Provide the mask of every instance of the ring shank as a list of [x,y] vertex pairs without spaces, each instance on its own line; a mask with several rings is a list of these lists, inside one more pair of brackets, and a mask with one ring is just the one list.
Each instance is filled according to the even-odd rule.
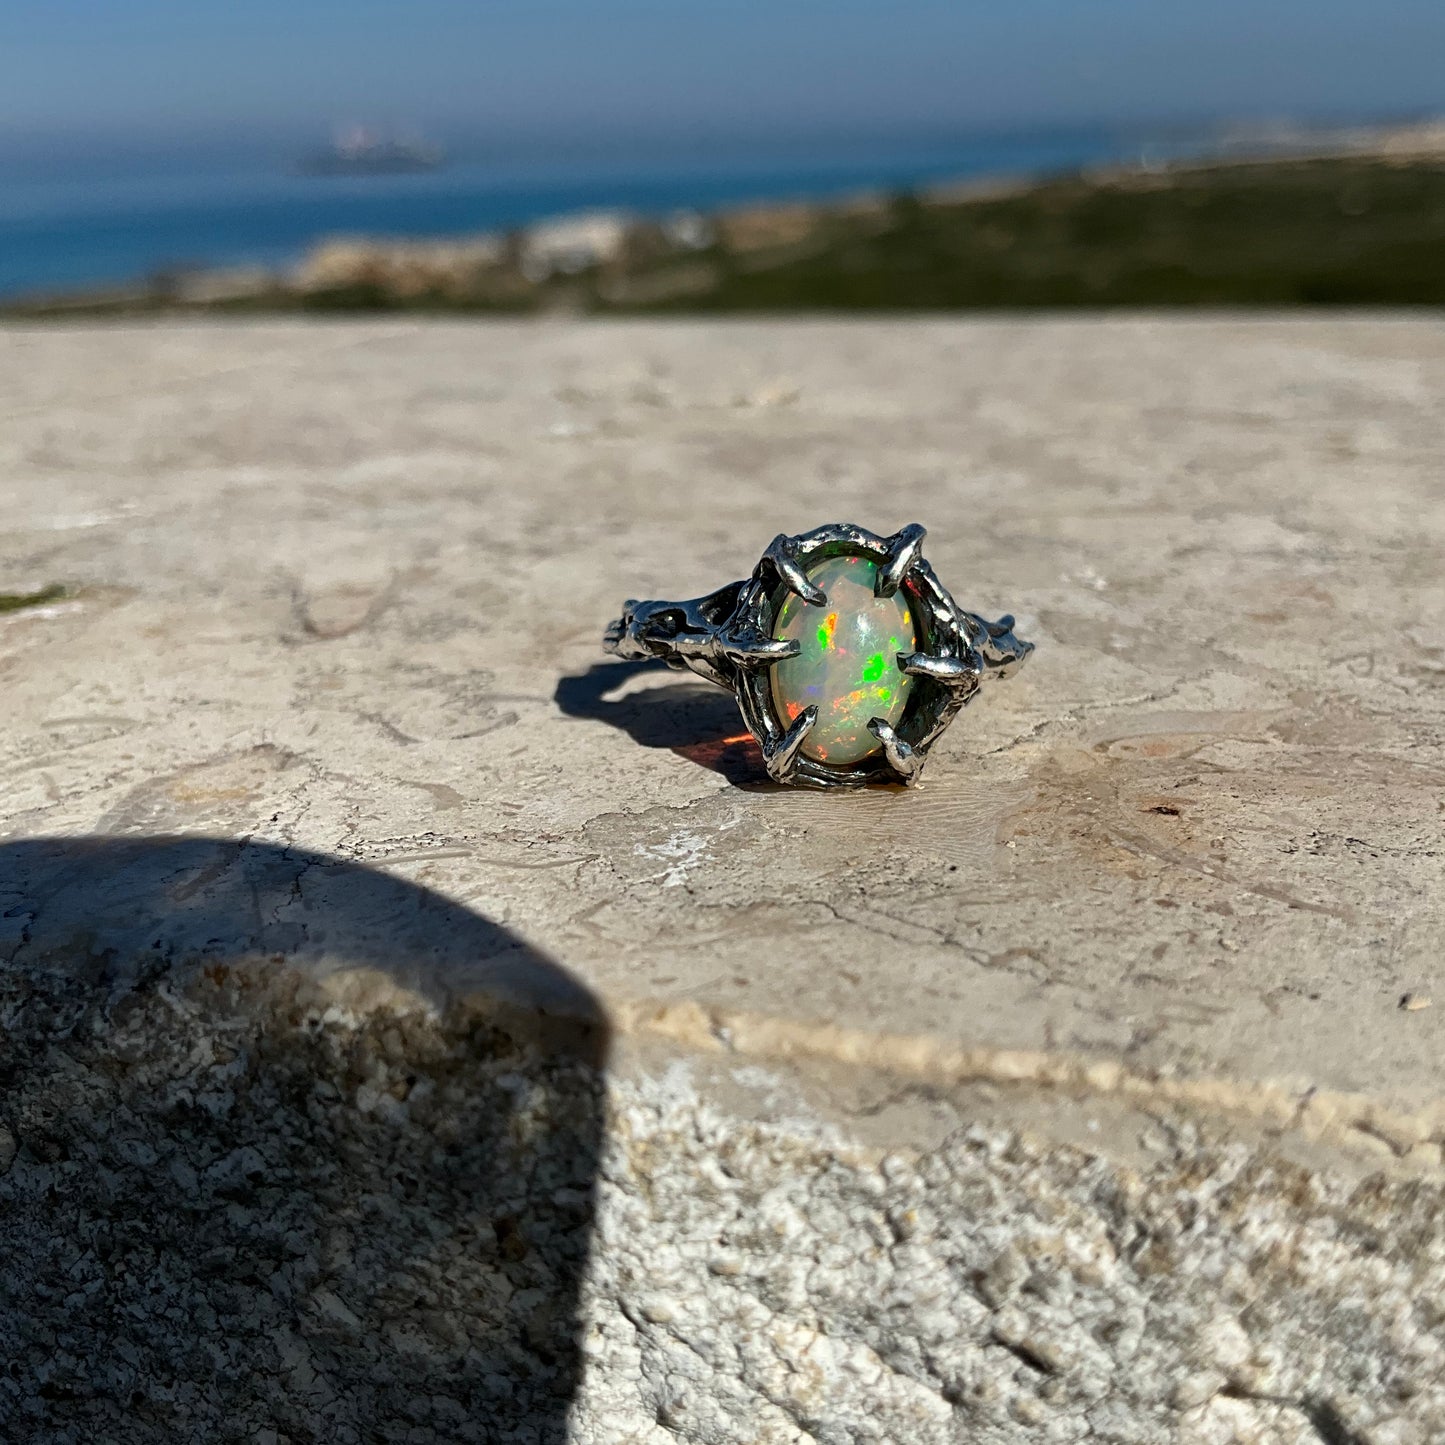
[[983,677],[1002,679],[1010,677],[1022,666],[1034,649],[1034,644],[1014,635],[1015,619],[1011,614],[1006,614],[995,622],[990,622],[977,614],[960,609],[960,616],[973,635],[974,646],[983,662]]
[[719,652],[718,642],[735,611],[745,580],[736,581],[700,598],[683,601],[627,600],[622,616],[612,622],[603,636],[604,651],[626,660],[659,659],[674,668],[689,670],[713,683],[736,692],[737,668]]

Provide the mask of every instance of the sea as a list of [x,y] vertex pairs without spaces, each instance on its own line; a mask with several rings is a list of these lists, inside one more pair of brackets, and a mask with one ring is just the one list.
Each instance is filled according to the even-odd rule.
[[954,180],[1067,172],[1092,165],[1158,160],[1206,148],[1204,136],[1148,136],[1096,128],[1052,132],[898,140],[671,158],[480,160],[461,157],[429,173],[385,176],[314,176],[275,161],[131,166],[120,164],[0,175],[0,299],[66,294],[134,282],[177,269],[291,265],[321,239],[342,236],[429,238],[513,229],[548,218],[602,209],[658,217],[748,203],[829,199],[867,192],[907,192]]

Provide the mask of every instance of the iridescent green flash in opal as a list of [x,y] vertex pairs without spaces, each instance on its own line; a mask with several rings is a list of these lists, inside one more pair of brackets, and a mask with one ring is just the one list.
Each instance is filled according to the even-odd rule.
[[917,651],[917,632],[908,600],[902,591],[887,599],[873,595],[878,564],[859,555],[843,555],[825,560],[807,569],[809,580],[826,593],[827,603],[817,607],[790,593],[779,610],[773,636],[799,641],[799,655],[776,664],[771,669],[773,699],[781,717],[789,723],[811,704],[818,708],[818,720],[802,744],[802,755],[830,765],[852,764],[882,749],[866,725],[876,717],[896,726],[914,683],[897,665],[898,654]]

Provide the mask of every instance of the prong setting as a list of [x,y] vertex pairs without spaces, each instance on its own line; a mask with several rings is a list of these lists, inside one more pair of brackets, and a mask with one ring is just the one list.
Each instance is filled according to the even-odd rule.
[[[915,783],[931,746],[987,679],[1012,675],[1033,649],[1014,634],[1011,615],[992,622],[958,607],[920,552],[925,530],[914,523],[887,537],[853,525],[831,524],[800,535],[775,537],[750,576],[690,602],[629,601],[623,616],[607,630],[606,650],[625,659],[655,658],[735,692],[746,725],[759,745],[769,777],[777,782],[818,788],[857,787],[878,783]],[[790,593],[819,608],[828,602],[826,591],[809,579],[828,558],[861,557],[875,564],[874,597],[904,594],[915,637],[911,650],[891,651],[898,668],[912,683],[900,711],[865,724],[879,747],[850,761],[830,760],[823,741],[805,751],[803,744],[821,716],[816,704],[788,716],[805,697],[775,694],[775,664],[801,654],[795,638],[774,636]]]
[[916,652],[898,655],[898,663],[903,672],[912,676],[927,677],[950,688],[971,690],[976,687],[983,671],[983,663],[977,653],[971,650],[962,657],[936,656]]
[[751,627],[717,634],[716,651],[719,657],[741,668],[769,668],[784,660],[798,655],[799,645],[796,640],[774,638]]
[[798,560],[799,550],[799,539],[780,534],[769,547],[764,560],[771,563],[782,583],[812,606],[824,606],[828,598],[822,590],[810,582],[803,567]]
[[817,721],[818,711],[814,705],[802,710],[772,746],[765,741],[762,745],[765,767],[774,782],[785,783],[792,781],[797,770],[800,750],[807,735]]
[[918,558],[927,531],[924,527],[917,523],[909,524],[887,540],[888,553],[886,562],[878,568],[875,585],[876,596],[890,597],[896,594],[908,572]]
[[914,786],[919,779],[924,761],[924,755],[905,742],[885,720],[876,718],[868,724],[869,730],[881,744],[884,756],[889,766],[905,786]]
[[736,688],[743,716],[762,749],[771,775],[796,785],[829,788],[916,781],[930,746],[976,691],[979,667],[985,665],[961,613],[920,552],[925,529],[915,524],[886,537],[852,525],[835,524],[793,537],[775,539],[739,595],[734,627],[748,623],[771,638],[788,594],[809,595],[801,585],[820,562],[842,555],[862,556],[876,564],[875,596],[896,580],[895,593],[905,597],[915,625],[917,644],[897,659],[919,659],[912,693],[901,714],[891,721],[877,717],[868,727],[879,743],[878,750],[853,762],[835,762],[799,748],[783,751],[784,740],[794,742],[791,728],[774,695],[772,675],[766,668],[739,668]]

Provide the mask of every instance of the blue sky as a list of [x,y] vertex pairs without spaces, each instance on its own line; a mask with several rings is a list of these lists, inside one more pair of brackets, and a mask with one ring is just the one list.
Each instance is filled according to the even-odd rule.
[[455,141],[520,147],[579,138],[622,145],[650,140],[767,140],[891,131],[1007,128],[1086,121],[1155,122],[1176,118],[1310,116],[1445,109],[1445,0],[1013,0],[516,0],[19,0],[0,0],[0,157],[95,146],[141,151],[238,140],[262,147],[318,137],[339,122],[413,123]]

